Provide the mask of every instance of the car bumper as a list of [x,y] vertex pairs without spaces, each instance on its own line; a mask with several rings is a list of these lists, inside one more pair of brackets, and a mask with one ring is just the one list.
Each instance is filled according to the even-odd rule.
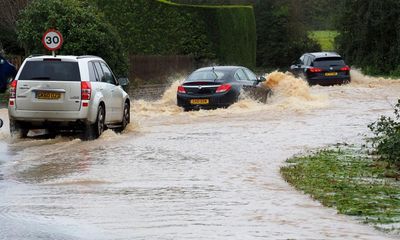
[[39,111],[17,110],[14,108],[9,108],[9,115],[11,119],[19,121],[32,122],[32,124],[38,124],[41,122],[70,122],[82,121],[84,122],[87,120],[89,109],[82,109],[79,111]]
[[[184,94],[178,93],[177,96],[177,105],[186,109],[211,109],[223,107],[227,107],[237,101],[238,97],[238,96],[235,92],[231,91],[227,93],[223,93],[208,95],[198,95]],[[208,99],[209,103],[207,104],[192,104],[190,101],[194,99]]]
[[328,77],[324,77],[320,78],[308,78],[307,80],[310,86],[311,85],[319,85],[323,86],[338,85],[350,83],[351,79],[350,77],[338,77],[334,78]]

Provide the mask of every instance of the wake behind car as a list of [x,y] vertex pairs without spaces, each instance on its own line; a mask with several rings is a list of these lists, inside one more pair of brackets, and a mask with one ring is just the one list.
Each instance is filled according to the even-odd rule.
[[290,67],[290,71],[295,75],[301,77],[307,81],[311,85],[319,85],[326,86],[338,84],[343,84],[350,83],[351,79],[350,74],[350,67],[345,63],[343,59],[339,54],[332,52],[316,52],[314,53],[307,53],[301,56],[299,60],[295,64]]
[[107,127],[122,131],[130,121],[130,100],[128,95],[121,87],[124,83],[118,81],[105,61],[99,57],[93,56],[38,56],[27,58],[23,63],[15,78],[10,85],[10,95],[8,108],[10,121],[10,134],[26,137],[30,129],[47,129],[51,134],[64,130],[82,132],[84,140],[98,138]]
[[266,79],[262,77],[258,78],[254,73],[245,67],[237,66],[217,66],[212,67],[201,68],[193,72],[177,89],[177,102],[178,106],[183,107],[185,111],[199,109],[212,109],[220,107],[225,108],[236,102],[241,94],[245,92],[259,100],[265,102],[270,91],[261,84]]

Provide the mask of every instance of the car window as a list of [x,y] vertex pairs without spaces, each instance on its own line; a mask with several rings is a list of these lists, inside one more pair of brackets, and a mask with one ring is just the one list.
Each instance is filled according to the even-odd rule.
[[203,80],[218,80],[222,79],[225,75],[225,73],[224,71],[212,70],[205,70],[201,71],[197,71],[191,74],[186,81],[187,82]]
[[104,74],[99,62],[94,62],[94,69],[96,74],[97,72],[97,78],[96,76],[97,81],[102,81]]
[[105,63],[102,62],[100,63],[104,74],[102,80],[100,81],[105,82],[116,85],[116,82],[114,77],[111,71]]
[[246,68],[244,70],[248,77],[248,79],[250,79],[252,81],[257,81],[257,77],[253,72]]
[[325,57],[323,58],[318,58],[313,62],[313,66],[318,67],[322,67],[339,66],[345,66],[345,64],[344,60],[340,57]]
[[49,61],[45,60],[43,61],[27,61],[24,66],[19,77],[20,80],[38,80],[61,81],[81,81],[79,66],[77,62],[67,62],[59,60],[55,61],[53,60]]
[[245,73],[242,69],[238,69],[240,70],[237,70],[235,74],[235,78],[236,78],[241,81],[244,81],[249,80],[249,79]]
[[100,81],[99,80],[99,78],[93,62],[89,62],[88,66],[89,70],[89,78],[91,79],[88,79],[92,82]]
[[311,62],[312,60],[310,56],[306,56],[304,62],[305,60],[304,65],[309,66],[311,65]]
[[304,65],[305,55],[304,55],[302,56],[301,56],[299,60],[299,64],[300,64]]

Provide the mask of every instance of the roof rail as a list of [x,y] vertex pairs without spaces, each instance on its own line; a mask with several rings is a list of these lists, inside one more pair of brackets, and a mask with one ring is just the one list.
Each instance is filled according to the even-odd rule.
[[81,56],[77,56],[77,59],[90,58],[100,58],[100,57],[92,55],[83,55]]
[[28,57],[29,58],[42,56],[46,56],[43,54],[33,54]]

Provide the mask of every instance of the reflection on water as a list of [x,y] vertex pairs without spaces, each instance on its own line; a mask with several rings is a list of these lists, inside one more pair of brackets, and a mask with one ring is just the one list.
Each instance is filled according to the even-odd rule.
[[[347,217],[335,214],[335,210],[323,208],[320,204],[295,191],[280,178],[279,169],[285,159],[295,154],[338,142],[360,143],[368,130],[366,126],[381,114],[390,114],[398,96],[400,83],[362,76],[359,72],[353,71],[353,84],[342,86],[309,88],[305,83],[289,74],[276,72],[267,75],[268,84],[275,92],[267,105],[245,98],[227,109],[191,112],[184,112],[175,105],[176,87],[180,81],[174,82],[160,101],[135,101],[131,109],[134,120],[122,135],[107,130],[98,140],[83,142],[72,137],[59,137],[55,139],[31,139],[21,140],[9,139],[7,126],[0,130],[0,239],[257,239],[394,239],[398,238],[378,232]],[[0,117],[7,119],[6,111],[0,110]]]

